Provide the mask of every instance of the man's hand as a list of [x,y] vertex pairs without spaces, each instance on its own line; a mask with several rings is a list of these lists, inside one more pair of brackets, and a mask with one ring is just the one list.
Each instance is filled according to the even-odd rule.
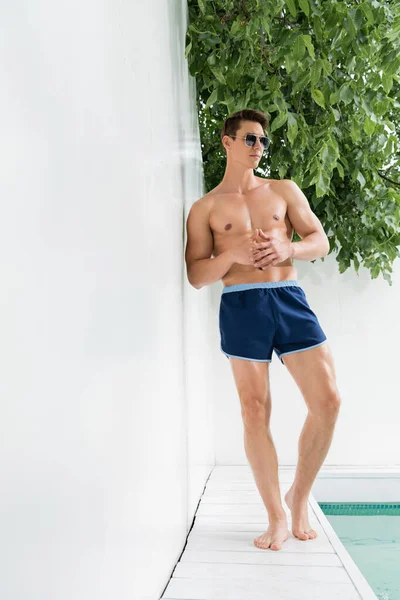
[[274,266],[286,260],[287,258],[292,257],[292,249],[290,239],[283,240],[279,238],[275,238],[270,235],[266,235],[260,228],[257,231],[260,238],[266,241],[258,243],[257,241],[254,245],[254,252],[253,252],[255,261],[254,266],[263,269],[269,266]]

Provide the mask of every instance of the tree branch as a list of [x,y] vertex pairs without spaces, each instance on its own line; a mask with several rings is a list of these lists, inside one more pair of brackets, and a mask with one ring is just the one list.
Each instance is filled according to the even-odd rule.
[[378,170],[378,174],[384,179],[388,181],[394,185],[400,187],[400,183],[392,180],[386,176]]

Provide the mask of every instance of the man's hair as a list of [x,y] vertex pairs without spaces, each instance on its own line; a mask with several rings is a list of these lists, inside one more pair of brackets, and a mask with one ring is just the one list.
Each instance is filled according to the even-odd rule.
[[[268,125],[268,119],[265,113],[259,110],[255,109],[244,109],[231,114],[227,117],[224,122],[221,131],[221,142],[224,135],[236,135],[237,132],[241,125],[242,120],[254,121],[260,123],[265,133],[265,131]],[[227,152],[223,146],[225,154]]]

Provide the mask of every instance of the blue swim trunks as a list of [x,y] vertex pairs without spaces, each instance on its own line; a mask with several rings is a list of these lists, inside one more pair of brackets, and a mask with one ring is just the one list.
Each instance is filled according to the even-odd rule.
[[226,356],[260,362],[271,362],[273,349],[281,361],[284,355],[309,349],[320,345],[327,340],[316,316],[309,306],[304,290],[296,280],[285,280],[276,282],[242,283],[224,287],[220,300],[219,323],[221,342],[221,350]]

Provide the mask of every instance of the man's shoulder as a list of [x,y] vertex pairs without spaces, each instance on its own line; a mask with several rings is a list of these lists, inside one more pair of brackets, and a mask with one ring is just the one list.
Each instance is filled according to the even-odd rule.
[[288,196],[290,198],[292,194],[299,191],[299,188],[295,181],[288,179],[283,179],[279,180],[278,179],[274,180],[270,180],[272,188],[276,190],[276,192],[280,194],[285,200]]
[[211,207],[219,192],[218,190],[218,186],[217,186],[205,194],[195,202],[198,205],[211,208]]
[[267,184],[270,186],[276,187],[280,187],[285,180],[283,180],[268,178],[256,176],[256,177],[261,187],[263,184]]
[[275,179],[259,177],[257,175],[257,179],[261,182],[259,183],[269,183],[277,185],[281,185],[285,183],[285,182],[292,181],[289,179]]
[[298,185],[293,180],[286,178],[287,179],[275,180],[270,180],[273,181],[277,186],[282,187],[293,187]]
[[191,210],[195,211],[195,214],[209,217],[214,206],[214,201],[215,195],[212,194],[212,191],[210,191],[195,201],[194,201],[192,205]]

